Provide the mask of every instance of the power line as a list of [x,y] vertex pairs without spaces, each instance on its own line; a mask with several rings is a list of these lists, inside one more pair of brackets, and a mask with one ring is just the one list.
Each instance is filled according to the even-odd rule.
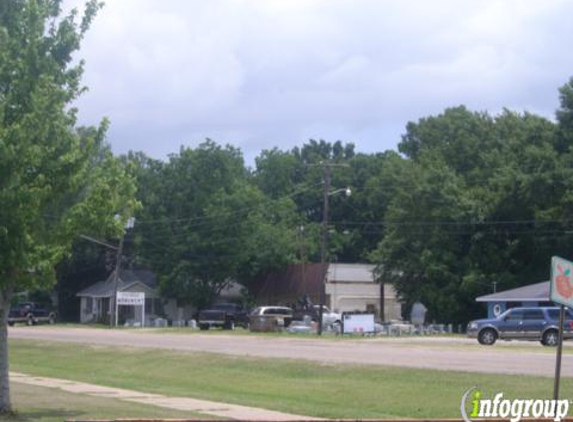
[[226,212],[211,216],[207,215],[190,217],[180,218],[143,219],[138,221],[138,225],[147,225],[171,223],[178,223],[196,221],[202,221],[212,219],[221,218],[222,215],[227,216],[237,215],[238,214],[260,208],[261,206],[282,201],[283,200],[299,195],[315,187],[322,185],[324,183],[320,182],[313,185],[307,186],[290,194],[277,198],[265,198],[261,203],[234,211]]

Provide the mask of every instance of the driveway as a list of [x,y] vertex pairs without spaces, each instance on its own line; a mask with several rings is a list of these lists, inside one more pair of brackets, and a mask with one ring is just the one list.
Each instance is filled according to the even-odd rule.
[[[378,338],[353,340],[341,339],[306,339],[298,337],[283,337],[224,334],[201,334],[182,331],[182,334],[147,330],[118,330],[48,326],[31,327],[13,327],[8,330],[10,338],[102,345],[168,349],[180,351],[216,353],[252,357],[301,359],[329,363],[377,365],[487,373],[526,374],[550,377],[554,376],[555,356],[554,349],[548,349],[536,343],[513,342],[509,343],[500,342],[493,346],[480,346],[476,341],[462,338],[403,338]],[[563,354],[562,377],[573,377],[573,354],[568,352],[572,345],[567,344],[567,352]]]

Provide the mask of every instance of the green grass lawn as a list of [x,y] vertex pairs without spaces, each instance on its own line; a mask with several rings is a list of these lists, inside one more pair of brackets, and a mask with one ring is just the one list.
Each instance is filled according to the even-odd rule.
[[[459,417],[460,396],[469,388],[478,385],[485,397],[501,391],[508,397],[531,398],[550,398],[552,394],[553,380],[549,378],[526,376],[479,374],[372,366],[321,364],[296,360],[249,358],[158,350],[34,342],[22,340],[10,340],[11,370],[35,375],[62,378],[167,395],[199,398],[265,408],[304,415],[334,418],[388,418],[395,417],[432,418]],[[562,383],[562,397],[573,396],[573,379],[564,379]]]
[[69,393],[54,389],[27,385],[16,383],[11,384],[13,404],[17,410],[16,415],[9,417],[0,417],[0,421],[13,422],[62,422],[68,419],[84,419],[149,418],[205,418],[192,413],[166,409],[158,407],[125,402],[119,400],[87,396]]

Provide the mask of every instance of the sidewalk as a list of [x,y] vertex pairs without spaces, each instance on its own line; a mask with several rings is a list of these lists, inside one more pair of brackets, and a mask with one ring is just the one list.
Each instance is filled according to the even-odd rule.
[[58,389],[71,393],[102,397],[107,397],[132,402],[185,411],[191,411],[226,419],[247,420],[283,421],[320,420],[316,418],[310,418],[305,416],[289,414],[257,408],[196,399],[180,397],[170,397],[166,396],[110,387],[105,387],[97,385],[54,378],[35,377],[19,373],[10,372],[11,382]]

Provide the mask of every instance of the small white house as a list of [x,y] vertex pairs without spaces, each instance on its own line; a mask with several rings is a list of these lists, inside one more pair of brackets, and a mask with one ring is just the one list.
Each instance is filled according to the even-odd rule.
[[[80,308],[80,323],[101,322],[108,322],[112,312],[111,308],[115,290],[114,273],[113,271],[107,279],[98,282],[79,292],[77,295],[81,299]],[[145,293],[145,311],[146,315],[151,317],[162,315],[164,311],[163,307],[163,303],[157,291],[157,284],[155,275],[151,272],[146,270],[122,270],[119,275],[117,285],[117,292],[141,292]],[[135,307],[120,307],[118,314],[120,323],[128,319],[137,319]]]
[[[126,270],[120,270],[117,286],[117,292],[145,292],[145,305],[146,325],[155,318],[164,318],[174,321],[190,320],[196,310],[192,306],[178,307],[176,300],[160,297],[156,276],[153,272],[146,270]],[[81,299],[80,308],[80,323],[109,322],[109,318],[112,313],[112,306],[115,286],[113,271],[106,280],[99,281],[76,294]],[[219,301],[239,301],[242,296],[242,285],[232,282],[221,291]],[[137,309],[132,306],[120,306],[118,314],[118,318],[120,325],[129,320],[140,320],[141,308]]]

